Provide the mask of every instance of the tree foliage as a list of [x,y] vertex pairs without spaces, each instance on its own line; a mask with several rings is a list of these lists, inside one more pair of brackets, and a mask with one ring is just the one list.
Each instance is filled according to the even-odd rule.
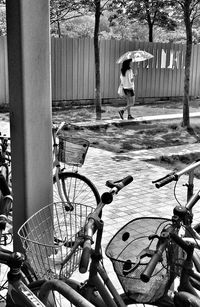
[[134,19],[138,20],[142,24],[147,24],[149,31],[149,42],[153,42],[153,30],[155,26],[160,26],[158,27],[164,28],[169,31],[175,30],[177,24],[175,19],[171,15],[171,11],[173,4],[168,1],[158,0],[136,0],[128,1],[118,0],[114,0],[110,8],[115,11],[111,14],[110,19],[111,22],[116,19],[120,18],[127,19],[134,20]]
[[87,8],[83,4],[84,1],[78,0],[72,0],[74,1],[66,0],[50,0],[50,21],[55,34],[55,25],[57,28],[57,35],[60,37],[62,35],[61,28],[62,28],[61,24],[65,23],[65,22],[78,17],[81,17],[87,14]]

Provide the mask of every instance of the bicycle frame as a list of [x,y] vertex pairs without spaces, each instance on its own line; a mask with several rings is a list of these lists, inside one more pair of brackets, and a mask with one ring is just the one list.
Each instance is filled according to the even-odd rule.
[[[91,256],[91,262],[89,270],[89,278],[87,282],[88,286],[90,289],[94,287],[97,289],[103,299],[104,304],[101,302],[100,306],[104,307],[105,306],[114,307],[121,306],[119,307],[124,307],[126,306],[120,295],[118,293],[100,261],[100,259],[102,259],[101,247],[101,243],[103,231],[103,222],[102,220],[100,224],[98,221],[99,219],[97,215],[96,218],[95,223],[97,227],[97,233],[96,237],[95,248]],[[87,288],[86,294],[86,298],[90,301],[91,290],[89,292]],[[107,290],[105,287],[106,284]],[[110,294],[112,294],[112,298]],[[95,218],[95,216],[92,217]]]

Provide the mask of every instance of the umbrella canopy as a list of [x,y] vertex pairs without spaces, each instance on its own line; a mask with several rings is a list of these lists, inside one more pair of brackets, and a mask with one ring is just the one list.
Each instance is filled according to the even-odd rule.
[[119,64],[125,61],[126,60],[127,60],[131,59],[133,63],[134,62],[137,62],[144,61],[148,59],[153,58],[153,55],[145,51],[141,50],[137,50],[135,51],[129,51],[125,53],[118,59],[116,63]]

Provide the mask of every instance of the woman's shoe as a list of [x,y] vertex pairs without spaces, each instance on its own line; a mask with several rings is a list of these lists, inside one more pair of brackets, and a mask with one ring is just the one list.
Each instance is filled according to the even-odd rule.
[[131,120],[135,118],[131,116],[133,115],[128,115],[128,120]]
[[121,119],[123,119],[124,110],[120,110],[119,113]]

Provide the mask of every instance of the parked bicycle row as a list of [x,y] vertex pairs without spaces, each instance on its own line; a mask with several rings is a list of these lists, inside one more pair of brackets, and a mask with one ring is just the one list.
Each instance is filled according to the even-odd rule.
[[[200,190],[194,193],[194,175],[193,170],[200,165],[200,161],[196,161],[179,172],[174,172],[160,179],[155,179],[154,183],[158,189],[172,181],[176,183],[182,175],[188,173],[187,194],[187,203],[183,205],[179,204],[172,209],[172,218],[148,217],[134,219],[122,226],[109,242],[106,248],[106,256],[111,260],[115,272],[125,293],[118,293],[103,264],[102,244],[102,237],[104,229],[103,212],[105,206],[109,206],[120,191],[129,184],[134,185],[134,181],[131,175],[116,181],[107,180],[106,185],[110,189],[93,201],[79,202],[69,197],[64,180],[60,185],[63,200],[59,194],[59,202],[55,202],[46,206],[29,218],[20,228],[18,233],[22,241],[26,257],[18,252],[13,253],[2,248],[0,252],[0,263],[9,267],[8,282],[10,291],[6,294],[7,306],[67,306],[68,302],[73,306],[95,306],[108,307],[125,306],[137,304],[148,304],[161,307],[170,306],[200,306],[200,298],[198,294],[200,287],[200,264],[199,251],[200,245],[199,225],[193,225],[193,209],[200,197]],[[0,222],[1,232],[4,232],[8,215],[12,204],[12,195],[7,179],[1,174],[0,179],[0,187],[2,195],[0,211]],[[72,279],[73,273],[79,268],[80,274],[88,272],[88,279],[83,283]],[[66,158],[59,158],[59,148],[56,144],[54,147],[55,155],[60,168],[66,163]],[[65,137],[63,142],[61,146],[67,146],[67,141]],[[58,147],[57,153],[55,150],[56,145]]]

